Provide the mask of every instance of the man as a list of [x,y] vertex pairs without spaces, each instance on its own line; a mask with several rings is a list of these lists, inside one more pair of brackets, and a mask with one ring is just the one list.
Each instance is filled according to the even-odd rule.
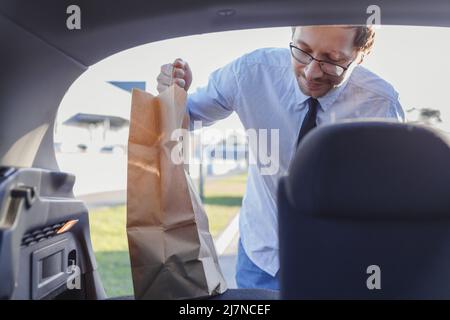
[[[201,120],[205,126],[236,112],[246,129],[279,129],[279,171],[271,175],[263,175],[260,170],[261,164],[250,165],[246,193],[244,197],[240,214],[240,236],[236,277],[238,287],[277,289],[279,273],[276,192],[279,178],[285,174],[298,143],[314,126],[343,119],[365,117],[390,118],[403,121],[404,115],[397,93],[392,86],[378,76],[359,65],[372,48],[374,40],[374,28],[363,26],[312,26],[292,28],[292,42],[287,49],[260,49],[243,56],[211,74],[208,85],[188,96],[187,108],[192,121]],[[161,92],[174,82],[187,91],[192,81],[192,73],[187,62],[177,58],[173,64],[162,65],[157,90]]]

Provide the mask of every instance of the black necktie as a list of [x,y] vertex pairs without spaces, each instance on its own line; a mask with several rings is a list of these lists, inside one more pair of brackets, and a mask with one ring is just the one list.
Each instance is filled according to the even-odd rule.
[[304,119],[298,136],[297,143],[297,148],[300,142],[309,131],[316,127],[316,122],[317,112],[318,108],[320,105],[317,99],[310,97],[307,102],[308,102],[308,111]]

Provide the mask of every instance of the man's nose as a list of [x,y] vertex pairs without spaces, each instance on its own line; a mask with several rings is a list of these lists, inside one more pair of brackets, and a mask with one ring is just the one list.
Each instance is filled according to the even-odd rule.
[[320,78],[324,75],[323,74],[318,61],[314,60],[306,66],[304,70],[305,76],[308,81],[314,80],[315,79]]

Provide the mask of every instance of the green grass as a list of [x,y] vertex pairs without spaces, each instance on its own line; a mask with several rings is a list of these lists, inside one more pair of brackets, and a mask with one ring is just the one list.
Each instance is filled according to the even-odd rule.
[[[109,297],[133,294],[133,290],[126,232],[126,206],[122,205],[94,210],[90,211],[90,219],[91,237],[101,278],[107,294]],[[217,237],[224,229],[239,210],[245,189],[246,175],[239,175],[221,179],[207,180],[205,184],[205,200],[204,202],[209,221],[210,231],[213,237]]]
[[126,206],[116,206],[107,208],[91,211],[89,216],[90,220],[91,238],[95,254],[100,275],[107,294],[109,297],[125,295],[133,295],[133,290],[126,232]]
[[213,237],[217,237],[225,228],[240,209],[243,195],[245,191],[246,175],[239,175],[222,179],[212,180],[207,180],[205,184],[205,195],[204,206],[208,216],[210,231]]

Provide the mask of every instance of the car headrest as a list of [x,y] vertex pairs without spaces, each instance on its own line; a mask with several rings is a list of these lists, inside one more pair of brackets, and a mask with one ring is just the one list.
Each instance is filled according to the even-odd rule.
[[291,204],[299,213],[320,217],[368,219],[405,219],[414,218],[425,219],[450,218],[450,145],[447,137],[437,131],[417,125],[379,121],[361,121],[326,125],[316,128],[300,144],[293,159],[285,185],[287,196]]

